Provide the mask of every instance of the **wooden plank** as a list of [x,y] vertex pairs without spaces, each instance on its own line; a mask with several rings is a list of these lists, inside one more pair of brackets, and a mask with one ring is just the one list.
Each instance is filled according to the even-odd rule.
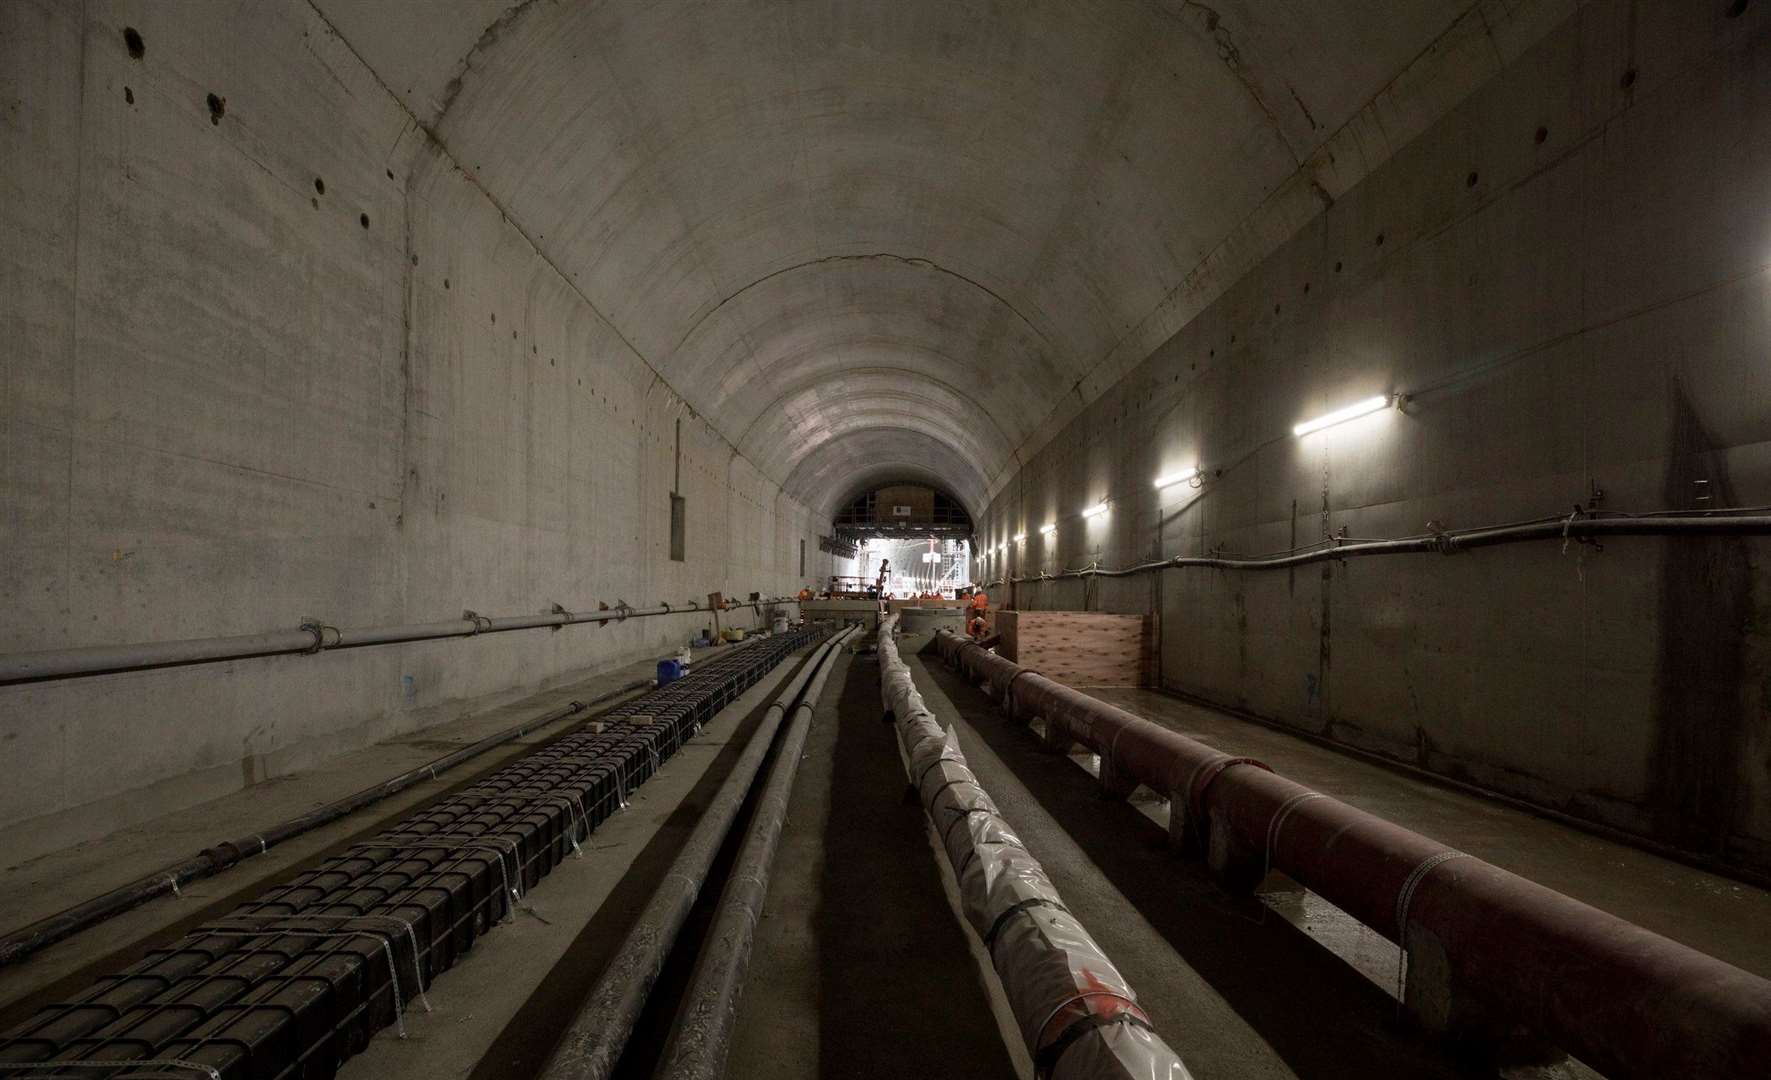
[[1149,616],[1094,612],[1024,611],[1003,611],[996,613],[995,626],[1002,639],[997,649],[1002,655],[1059,682],[1078,687],[1134,686],[1149,685],[1153,668],[1153,619]]

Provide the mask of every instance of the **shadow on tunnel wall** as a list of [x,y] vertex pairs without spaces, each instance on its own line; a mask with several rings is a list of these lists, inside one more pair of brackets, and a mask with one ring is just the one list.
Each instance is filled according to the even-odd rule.
[[[1663,540],[1660,558],[1659,641],[1656,673],[1655,734],[1649,794],[1656,838],[1687,851],[1727,861],[1741,808],[1742,745],[1749,719],[1742,689],[1748,675],[1747,632],[1752,620],[1752,569],[1745,540],[1731,537],[1701,537],[1685,541]],[[1675,381],[1664,496],[1668,505],[1684,505],[1694,490],[1706,489],[1706,501],[1725,506],[1737,505],[1726,462],[1683,391]],[[1759,850],[1751,860],[1760,871],[1771,870],[1771,850]]]

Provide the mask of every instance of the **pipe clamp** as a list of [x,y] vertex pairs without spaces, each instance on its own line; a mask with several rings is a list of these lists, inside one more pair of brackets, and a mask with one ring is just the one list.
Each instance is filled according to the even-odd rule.
[[327,648],[326,633],[330,631],[336,641],[338,634],[337,629],[311,617],[303,617],[298,628],[313,635],[314,644],[305,651],[306,654],[315,654]]

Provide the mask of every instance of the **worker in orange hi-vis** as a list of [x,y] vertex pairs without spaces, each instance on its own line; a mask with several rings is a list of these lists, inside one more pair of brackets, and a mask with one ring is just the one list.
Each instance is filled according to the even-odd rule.
[[802,587],[798,594],[798,600],[802,602],[813,600],[813,591],[808,587]]
[[970,594],[968,608],[981,616],[987,611],[988,601],[987,595],[981,586],[974,585]]

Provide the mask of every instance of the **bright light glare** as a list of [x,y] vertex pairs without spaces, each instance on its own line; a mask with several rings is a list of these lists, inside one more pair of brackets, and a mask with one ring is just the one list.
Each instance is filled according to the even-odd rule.
[[1391,402],[1390,395],[1378,395],[1317,418],[1299,424],[1294,427],[1294,436],[1301,436],[1387,408]]
[[1012,537],[1012,542],[1018,544],[1023,543],[1026,539],[1026,534],[1022,533]]
[[1105,502],[1101,502],[1082,511],[1083,518],[1092,518],[1106,513],[1109,508]]
[[1044,526],[1039,530],[1042,535],[1049,536],[1055,533],[1057,529],[1057,525],[1053,522]]
[[1187,467],[1177,472],[1159,477],[1154,481],[1154,486],[1160,489],[1191,480],[1199,473],[1196,467]]

